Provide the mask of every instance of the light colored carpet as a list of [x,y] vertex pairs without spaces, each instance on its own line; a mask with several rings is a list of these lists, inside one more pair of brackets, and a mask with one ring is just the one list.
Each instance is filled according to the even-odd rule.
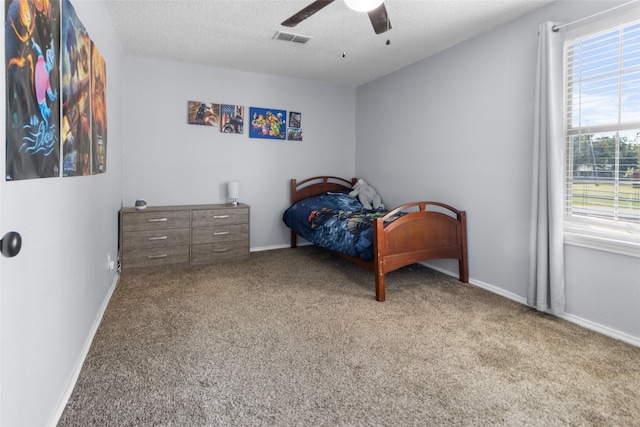
[[373,274],[328,252],[312,247],[251,253],[250,262],[207,267],[198,270],[122,276],[58,426],[425,426],[429,425],[578,426],[638,426],[640,410],[640,349],[544,314],[419,265],[407,267],[387,275],[387,302],[379,303],[374,300]]

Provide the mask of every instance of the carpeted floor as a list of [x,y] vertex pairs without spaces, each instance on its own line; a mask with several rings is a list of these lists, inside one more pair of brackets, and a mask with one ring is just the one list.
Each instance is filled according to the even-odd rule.
[[199,270],[122,276],[97,333],[73,393],[58,426],[465,426],[640,426],[640,349],[544,314],[419,265],[410,266],[387,275],[387,302],[374,301],[373,274],[328,252],[309,247],[252,253],[250,262],[207,267]]

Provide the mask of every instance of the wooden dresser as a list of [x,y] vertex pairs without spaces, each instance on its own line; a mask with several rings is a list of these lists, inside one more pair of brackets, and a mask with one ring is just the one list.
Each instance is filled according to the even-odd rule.
[[133,208],[124,208],[120,210],[120,263],[122,272],[147,271],[181,268],[227,262],[245,261],[249,259],[249,206],[245,204],[234,206],[230,204],[212,204],[210,205],[156,206],[140,210]]

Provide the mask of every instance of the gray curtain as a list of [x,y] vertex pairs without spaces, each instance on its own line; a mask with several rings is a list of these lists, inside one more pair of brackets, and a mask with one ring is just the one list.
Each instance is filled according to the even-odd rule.
[[565,175],[563,112],[563,54],[564,28],[554,32],[553,27],[558,23],[546,22],[540,25],[535,102],[532,207],[529,280],[528,288],[527,303],[538,310],[558,314],[564,312],[565,299],[563,228],[563,190]]

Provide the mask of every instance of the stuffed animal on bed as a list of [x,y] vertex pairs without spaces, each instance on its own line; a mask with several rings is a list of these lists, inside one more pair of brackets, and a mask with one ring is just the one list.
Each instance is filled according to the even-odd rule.
[[355,198],[356,196],[365,209],[384,209],[385,205],[382,203],[381,198],[377,193],[376,190],[367,183],[362,179],[358,179],[352,190],[349,194],[350,197]]

